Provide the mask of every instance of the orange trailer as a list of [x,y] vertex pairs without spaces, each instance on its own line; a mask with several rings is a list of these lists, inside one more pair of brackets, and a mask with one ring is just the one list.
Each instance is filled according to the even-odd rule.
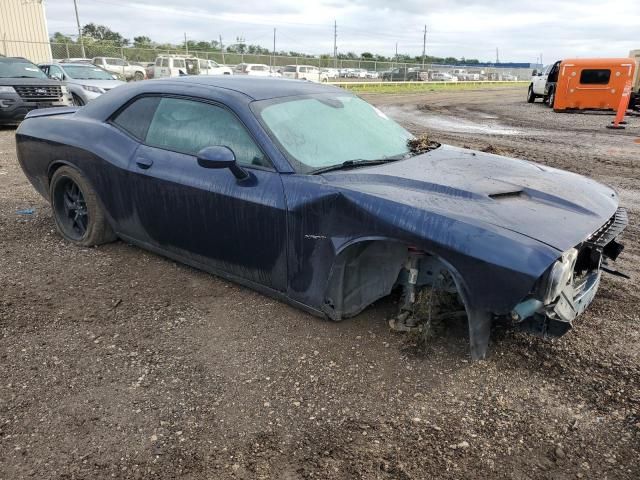
[[557,73],[557,82],[554,89],[553,102],[552,107],[557,111],[572,109],[588,109],[617,110],[626,82],[633,82],[637,63],[631,58],[598,58],[596,59],[566,59],[561,62]]

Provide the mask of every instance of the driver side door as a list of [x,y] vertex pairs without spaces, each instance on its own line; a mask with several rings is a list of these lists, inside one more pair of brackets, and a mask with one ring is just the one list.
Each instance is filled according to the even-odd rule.
[[[137,240],[182,260],[237,279],[242,279],[280,291],[286,291],[286,204],[280,176],[239,119],[223,105],[186,97],[164,96],[142,96],[114,118],[113,123],[123,128],[130,122],[141,143],[130,162],[130,190],[136,214]],[[247,180],[238,180],[229,169],[204,168],[198,164],[197,153],[204,148],[217,145],[229,147],[235,154],[237,164],[250,175]],[[135,110],[139,101],[150,122],[142,131],[139,116]]]

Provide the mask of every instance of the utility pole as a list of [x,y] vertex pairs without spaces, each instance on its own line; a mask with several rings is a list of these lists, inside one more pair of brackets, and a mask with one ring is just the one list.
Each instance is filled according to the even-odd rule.
[[334,68],[337,67],[337,22],[338,21],[334,20]]
[[185,31],[184,33],[184,40],[185,50],[185,54],[188,55],[188,48],[187,35]]
[[540,53],[540,64],[542,68],[543,65],[543,55],[544,54]]
[[219,39],[220,47],[222,55],[222,64],[226,63],[225,62],[224,55],[224,49],[222,39],[222,35],[219,35]]
[[395,57],[396,67],[398,63],[398,42],[396,42],[395,45]]
[[78,31],[78,36],[81,48],[81,53],[83,58],[85,58],[86,57],[84,44],[82,34],[81,24],[80,23],[78,9],[77,0],[73,0],[74,2],[74,6],[77,25]]
[[497,46],[496,48],[496,64],[500,63],[499,56],[499,50]]
[[423,39],[423,43],[422,62],[422,68],[424,71],[425,66],[426,48],[426,39],[427,31],[427,27],[425,24],[424,28]]
[[276,28],[274,28],[273,31],[273,48],[272,59],[272,63],[271,67],[274,67],[275,65],[276,39]]

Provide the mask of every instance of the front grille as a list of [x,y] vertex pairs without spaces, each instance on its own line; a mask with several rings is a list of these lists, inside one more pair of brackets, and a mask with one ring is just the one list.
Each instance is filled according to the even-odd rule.
[[14,86],[14,88],[20,97],[26,100],[58,100],[62,95],[62,90],[60,85],[52,85],[50,86]]
[[613,240],[625,229],[628,224],[628,218],[626,210],[623,208],[618,208],[614,215],[599,229],[588,238],[586,243],[596,246],[603,247]]

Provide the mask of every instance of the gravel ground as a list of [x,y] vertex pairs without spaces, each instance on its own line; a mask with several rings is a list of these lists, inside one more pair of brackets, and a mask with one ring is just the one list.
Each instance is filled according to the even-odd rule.
[[[576,479],[638,479],[640,475],[640,368],[638,310],[640,276],[638,243],[640,119],[632,119],[626,131],[614,132],[603,129],[611,116],[555,114],[541,104],[526,105],[524,88],[367,97],[416,132],[428,132],[435,140],[508,154],[583,173],[618,188],[631,219],[619,268],[632,276],[631,281],[607,276],[595,301],[570,333],[557,341],[542,340],[503,329],[495,331],[488,361],[469,363],[465,336],[452,329],[425,348],[417,348],[406,336],[389,333],[386,320],[396,308],[392,299],[384,300],[352,320],[337,324],[315,318],[267,297],[120,242],[89,250],[70,246],[55,234],[51,211],[24,178],[15,158],[14,130],[0,129],[0,478],[78,479],[119,478],[252,479]],[[25,208],[35,209],[33,214],[16,213]]]

